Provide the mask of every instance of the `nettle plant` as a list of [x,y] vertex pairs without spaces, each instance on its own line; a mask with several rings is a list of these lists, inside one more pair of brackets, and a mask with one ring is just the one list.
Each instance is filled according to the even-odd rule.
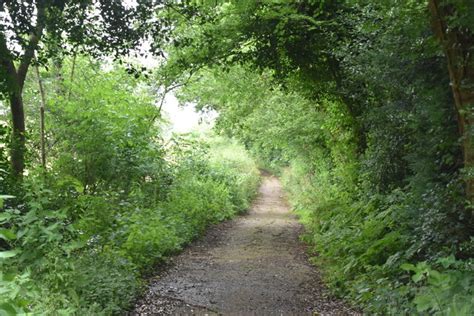
[[420,262],[415,265],[411,264],[403,264],[401,268],[412,273],[411,279],[416,288],[416,292],[414,300],[418,312],[422,313],[426,312],[436,315],[471,315],[474,311],[474,262],[457,260],[452,256],[437,259],[434,265],[426,262]]
[[[15,315],[24,311],[28,303],[27,297],[35,296],[35,292],[32,290],[33,286],[30,277],[30,271],[20,271],[16,266],[18,258],[22,253],[19,247],[14,246],[18,235],[15,233],[14,229],[5,227],[11,227],[11,222],[14,217],[18,215],[19,211],[6,207],[4,201],[15,197],[7,195],[0,195],[0,209],[2,212],[0,215],[0,224],[2,227],[0,230],[0,299],[0,310],[7,315]],[[27,290],[28,295],[25,297],[25,290]]]

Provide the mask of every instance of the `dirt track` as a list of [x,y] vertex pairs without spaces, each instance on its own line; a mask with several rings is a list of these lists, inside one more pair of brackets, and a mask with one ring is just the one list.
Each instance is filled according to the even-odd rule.
[[175,259],[173,264],[153,278],[145,295],[137,304],[133,313],[143,315],[169,314],[190,315],[220,314],[229,315],[303,315],[307,314],[346,315],[355,313],[339,300],[331,298],[321,281],[318,272],[308,263],[304,248],[298,238],[301,228],[295,217],[291,214],[282,192],[280,183],[275,177],[264,177],[259,194],[248,214],[218,225],[210,229],[204,238],[194,243]]

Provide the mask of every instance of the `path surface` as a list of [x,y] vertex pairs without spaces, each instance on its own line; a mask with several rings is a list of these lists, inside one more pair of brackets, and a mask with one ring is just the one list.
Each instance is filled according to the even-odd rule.
[[356,314],[340,301],[331,298],[324,286],[316,270],[308,263],[304,248],[298,238],[301,228],[285,201],[280,183],[275,177],[264,177],[259,194],[248,214],[218,225],[210,229],[204,238],[194,243],[175,259],[173,264],[152,280],[149,288],[145,295],[137,304],[132,314],[137,315],[175,314],[184,315],[213,315],[217,314],[232,315],[345,315]]

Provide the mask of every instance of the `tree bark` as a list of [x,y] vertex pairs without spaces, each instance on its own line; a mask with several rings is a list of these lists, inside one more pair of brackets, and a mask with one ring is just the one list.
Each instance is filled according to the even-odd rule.
[[21,90],[17,89],[19,90],[12,93],[11,92],[9,97],[10,101],[10,106],[12,118],[12,129],[11,152],[10,150],[12,168],[14,175],[18,178],[22,177],[25,164],[24,159],[24,154],[26,149],[25,126],[25,120],[23,102]]
[[[38,1],[36,5],[37,13],[36,20],[36,26],[34,30],[29,36],[27,44],[24,48],[24,52],[20,60],[18,68],[15,67],[14,58],[8,47],[6,34],[0,31],[0,64],[4,69],[6,77],[8,94],[12,118],[12,134],[10,154],[13,175],[18,179],[22,178],[25,165],[26,137],[25,136],[25,118],[22,94],[25,81],[28,70],[33,58],[44,29],[45,17],[45,5],[44,1]],[[3,12],[3,4],[2,2],[0,8]]]
[[74,52],[72,63],[71,74],[70,73],[70,78],[69,83],[70,81],[70,86],[68,90],[67,100],[69,101],[71,96],[72,88],[72,84],[74,79],[77,54],[78,53]]
[[470,202],[474,202],[474,146],[472,137],[474,134],[473,126],[474,120],[474,35],[471,30],[460,26],[452,27],[448,24],[448,18],[455,16],[456,8],[452,5],[441,4],[441,0],[429,0],[429,7],[432,17],[432,25],[436,36],[441,43],[446,56],[452,91],[454,99],[454,104],[457,116],[458,128],[461,138],[464,166],[466,173],[466,196]]
[[37,65],[35,65],[35,69],[36,73],[41,97],[40,114],[40,133],[41,155],[41,163],[44,170],[46,170],[46,162],[45,141],[45,118],[44,116],[46,100],[45,99],[45,92],[44,92],[42,80],[40,75],[39,70]]

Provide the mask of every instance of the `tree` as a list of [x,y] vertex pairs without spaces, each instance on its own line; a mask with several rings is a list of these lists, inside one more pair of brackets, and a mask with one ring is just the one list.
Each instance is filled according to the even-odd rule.
[[47,58],[57,55],[59,50],[67,54],[78,50],[96,55],[112,55],[116,57],[126,54],[141,43],[141,38],[152,32],[158,40],[160,37],[156,31],[160,26],[160,22],[151,19],[156,10],[164,7],[163,1],[141,1],[135,5],[128,5],[120,1],[92,0],[32,0],[26,1],[12,0],[0,1],[0,91],[5,99],[9,99],[12,119],[12,132],[10,158],[14,175],[21,178],[25,165],[25,118],[22,94],[25,81],[29,68],[33,63],[42,62]]
[[265,0],[263,1],[228,1],[219,5],[211,5],[204,3],[197,7],[198,14],[192,12],[183,19],[183,15],[175,15],[176,25],[173,35],[173,46],[164,73],[169,78],[174,75],[179,78],[180,74],[208,66],[218,66],[227,70],[233,65],[249,64],[262,73],[270,69],[275,80],[290,90],[295,89],[314,101],[319,101],[327,92],[343,100],[348,112],[354,119],[352,121],[358,144],[358,151],[362,153],[365,147],[365,137],[361,122],[355,119],[362,114],[357,104],[351,97],[354,93],[345,91],[344,85],[347,80],[339,48],[343,43],[352,41],[351,24],[345,20],[350,18],[349,13],[361,14],[346,1],[275,1]]
[[474,36],[472,27],[470,28],[462,20],[463,14],[468,15],[474,11],[474,5],[468,1],[458,1],[457,5],[450,4],[437,0],[429,0],[429,6],[432,17],[432,23],[434,31],[442,46],[446,57],[457,118],[459,132],[462,138],[462,146],[464,167],[467,171],[466,188],[466,194],[469,201],[472,202],[474,197],[474,178],[471,174],[474,167],[474,146],[472,138],[473,134],[474,116]]

